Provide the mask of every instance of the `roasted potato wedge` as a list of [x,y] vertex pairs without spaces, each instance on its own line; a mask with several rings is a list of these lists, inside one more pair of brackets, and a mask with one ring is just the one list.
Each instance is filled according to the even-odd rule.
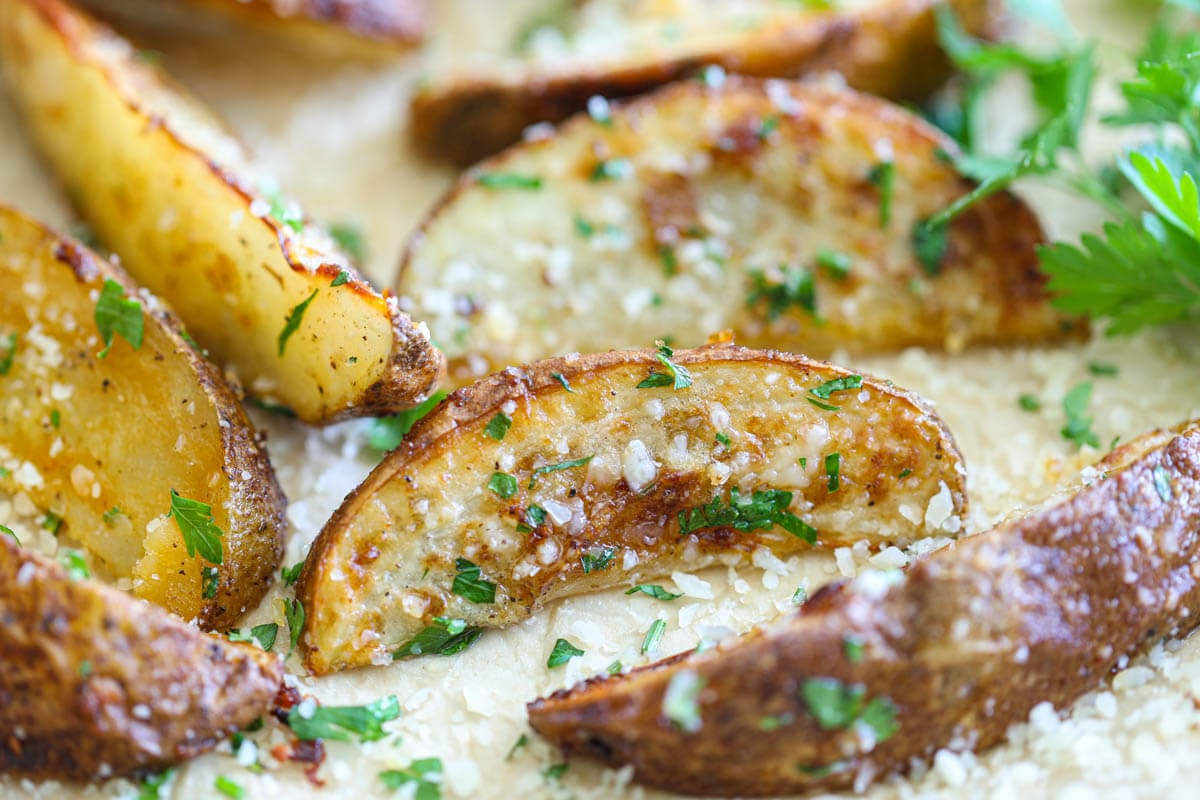
[[[565,357],[506,371],[453,394],[417,426],[336,512],[313,545],[296,590],[308,613],[302,643],[307,665],[315,674],[390,659],[438,616],[461,621],[471,629],[525,619],[550,600],[749,556],[759,546],[783,555],[817,546],[845,545],[865,539],[878,546],[958,531],[966,506],[963,465],[951,436],[924,402],[902,390],[805,357],[719,344],[669,356],[669,349]],[[465,583],[492,585],[484,600]]]
[[[507,33],[480,25],[477,40],[447,42],[449,65],[430,65],[434,79],[413,97],[411,131],[419,147],[467,165],[518,140],[525,127],[541,121],[557,122],[584,108],[593,95],[614,98],[639,94],[675,80],[692,76],[704,65],[719,65],[732,72],[763,77],[791,77],[828,71],[841,72],[851,86],[869,93],[898,98],[916,97],[932,90],[949,75],[950,67],[939,48],[933,9],[939,0],[856,0],[834,10],[816,10],[803,3],[782,3],[770,0],[735,3],[681,0],[675,2],[599,0],[585,3],[568,0],[541,0],[538,8]],[[949,0],[968,32],[988,34],[998,16],[1000,3],[995,0]]]
[[820,84],[731,79],[721,86],[681,83],[596,119],[581,114],[548,140],[526,143],[480,165],[462,179],[411,241],[397,286],[412,314],[427,321],[451,362],[451,373],[457,382],[505,366],[565,352],[625,347],[668,335],[682,346],[701,344],[712,331],[730,327],[740,343],[826,356],[835,350],[872,351],[918,346],[958,349],[970,344],[1031,342],[1085,331],[1049,307],[1035,249],[1044,237],[1033,212],[1010,194],[994,196],[952,223],[947,244],[930,262],[914,237],[918,224],[972,188],[945,159],[954,143],[916,116],[881,100]]
[[13,95],[26,117],[34,139],[103,243],[119,254],[133,278],[172,304],[198,341],[254,394],[286,405],[306,422],[323,423],[346,417],[392,412],[421,402],[440,378],[443,362],[424,329],[399,311],[394,298],[381,296],[358,276],[324,233],[270,189],[236,140],[224,132],[202,107],[165,81],[162,74],[122,39],[61,0],[14,0],[0,18],[0,51]]
[[[1032,707],[1046,700],[1061,708],[1101,682],[1116,665],[1163,636],[1184,636],[1200,623],[1200,589],[1195,578],[1200,550],[1200,425],[1194,422],[1173,433],[1157,432],[1125,445],[1100,463],[1097,481],[1026,516],[917,560],[905,575],[873,572],[820,591],[793,615],[710,652],[678,656],[611,680],[597,679],[529,705],[532,727],[565,750],[616,765],[633,764],[638,782],[688,794],[756,796],[856,787],[909,766],[945,747],[979,751],[1003,740],[1010,725],[1026,720]],[[737,758],[728,757],[730,742],[737,742]]]
[[[84,0],[84,4],[132,24],[151,24],[202,32],[227,33],[225,21],[231,18],[248,25],[251,29],[277,37],[281,42],[304,52],[348,57],[393,55],[418,42],[428,27],[428,10],[425,0],[306,0],[283,2],[276,0],[178,0],[164,3],[159,0]],[[219,24],[205,26],[210,20]]]
[[279,660],[256,648],[201,633],[164,612],[92,580],[72,580],[60,565],[0,535],[0,728],[0,771],[56,780],[84,780],[118,776],[179,761],[209,750],[220,740],[265,715],[283,682]]
[[[120,269],[11,210],[0,208],[0,312],[0,489],[11,495],[22,494],[62,523],[55,532],[88,550],[97,573],[112,581],[130,581],[134,594],[209,628],[226,629],[259,600],[270,585],[283,550],[285,499],[247,417],[218,371],[189,345],[177,320],[151,296],[139,290]],[[220,536],[221,564],[190,554],[179,524],[167,515],[173,505],[172,492],[209,506]],[[137,350],[118,333],[107,353],[95,317],[100,313],[132,313],[144,336]]]

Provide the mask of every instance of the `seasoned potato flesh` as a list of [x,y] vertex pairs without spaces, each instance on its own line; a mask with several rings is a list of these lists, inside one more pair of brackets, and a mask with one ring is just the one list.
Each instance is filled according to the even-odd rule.
[[[285,501],[251,425],[218,371],[187,343],[176,320],[114,266],[6,208],[0,206],[0,280],[7,289],[0,293],[0,362],[12,361],[0,377],[0,491],[27,496],[38,508],[60,519],[59,538],[86,548],[98,573],[114,581],[131,581],[133,594],[207,627],[226,628],[257,603],[270,584],[282,553]],[[216,566],[216,583],[201,571],[213,565],[188,555],[179,526],[170,518],[171,492],[211,506],[214,521],[223,532],[223,563]],[[117,281],[126,297],[136,299],[143,307],[144,340],[137,351],[118,334],[107,356],[95,319],[98,297],[106,281]]]
[[[308,614],[303,640],[308,667],[317,673],[391,659],[391,654],[439,616],[462,621],[471,628],[519,622],[551,600],[749,556],[760,546],[783,556],[817,546],[832,547],[866,540],[876,547],[959,531],[966,503],[963,465],[950,435],[925,403],[898,389],[801,356],[715,345],[676,354],[674,363],[691,372],[691,386],[636,388],[653,373],[665,374],[655,351],[630,351],[555,359],[504,372],[455,393],[425,419],[345,502],[314,543],[297,590]],[[494,602],[476,602],[452,591],[461,558],[480,568],[480,578],[496,585]],[[739,503],[763,502],[790,517],[785,523],[746,508],[736,519],[718,516]],[[852,387],[825,396],[831,381]]]
[[[815,4],[762,0],[716,3],[706,0],[591,0],[585,3],[539,0],[527,15],[509,14],[510,29],[497,28],[493,18],[458,20],[461,35],[437,48],[429,72],[435,77],[414,96],[412,117],[413,138],[426,150],[468,164],[516,142],[528,125],[539,122],[556,122],[585,107],[592,96],[623,97],[644,93],[669,82],[694,77],[703,65],[716,65],[740,74],[767,77],[795,77],[836,71],[856,89],[886,97],[917,98],[943,83],[952,68],[940,50],[933,10],[940,0],[842,0],[832,9],[818,9]],[[963,27],[972,34],[988,34],[1001,13],[999,0],[949,0]]]
[[283,680],[280,661],[255,647],[204,634],[167,613],[91,580],[72,581],[59,565],[0,534],[0,689],[0,708],[0,771],[55,781],[103,779],[168,765],[212,749],[220,741],[268,713]]
[[[532,728],[570,753],[597,758],[613,766],[632,764],[638,782],[689,795],[758,796],[844,789],[909,768],[944,748],[968,747],[977,753],[1004,740],[1011,725],[1026,721],[1036,704],[1067,706],[1153,642],[1188,635],[1200,621],[1200,585],[1195,564],[1200,556],[1200,423],[1192,422],[1173,432],[1158,431],[1127,444],[1096,465],[1095,481],[1024,516],[915,561],[906,575],[875,572],[823,589],[796,613],[705,654],[677,656],[617,678],[592,680],[529,705]],[[841,720],[819,719],[822,697],[857,697]],[[729,742],[738,742],[738,758],[728,758]]]
[[225,132],[205,109],[171,85],[125,41],[60,0],[15,0],[0,20],[0,50],[11,89],[43,154],[100,240],[118,254],[134,279],[171,303],[198,342],[254,394],[289,407],[306,422],[323,423],[345,417],[395,411],[421,402],[440,377],[443,361],[423,329],[400,312],[394,298],[381,296],[357,275],[329,238],[280,195],[249,159],[238,141]]
[[502,367],[566,352],[626,347],[669,336],[682,347],[702,344],[713,331],[732,328],[739,344],[792,350],[820,356],[921,346],[957,350],[972,344],[1029,343],[1083,331],[1049,307],[1035,249],[1044,237],[1032,211],[1008,193],[993,196],[956,219],[937,262],[924,263],[914,242],[917,225],[972,188],[945,158],[954,143],[914,115],[878,99],[823,85],[731,79],[717,89],[694,81],[665,89],[598,120],[582,115],[545,140],[521,144],[469,172],[424,225],[407,251],[397,288],[447,352],[456,382]]

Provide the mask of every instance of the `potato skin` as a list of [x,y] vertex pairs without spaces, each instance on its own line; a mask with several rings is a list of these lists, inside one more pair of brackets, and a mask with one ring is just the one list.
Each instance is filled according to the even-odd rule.
[[[456,384],[505,366],[569,352],[633,346],[669,334],[680,347],[701,344],[713,331],[729,328],[740,344],[826,357],[835,352],[880,352],[912,346],[957,350],[978,345],[1033,343],[1086,335],[1086,325],[1051,308],[1036,253],[1045,236],[1033,211],[1009,192],[993,195],[951,223],[944,255],[931,269],[913,242],[916,226],[974,188],[947,160],[955,142],[911,112],[876,98],[824,84],[731,78],[717,88],[689,80],[613,110],[607,123],[579,114],[549,138],[513,147],[466,174],[425,221],[405,252],[396,288],[443,345]],[[776,267],[805,271],[811,283],[809,304],[800,292],[783,294],[784,274]],[[480,181],[509,174],[539,180],[538,189],[498,189]],[[870,176],[884,162],[892,163],[889,198]],[[597,180],[598,167],[625,161],[628,176]],[[841,274],[820,260],[830,252],[847,261]]]
[[[138,55],[129,43],[62,0],[14,0],[0,20],[0,51],[10,88],[35,141],[100,240],[121,256],[124,266],[138,282],[172,304],[198,342],[211,351],[215,361],[254,394],[288,406],[304,421],[320,425],[351,417],[393,413],[421,402],[440,380],[445,364],[423,327],[401,312],[395,297],[377,292],[358,274],[326,234],[267,189],[267,177],[213,115]],[[281,340],[293,313],[300,320],[283,344]]]
[[[693,77],[703,65],[718,65],[731,72],[758,77],[796,77],[830,71],[842,73],[850,86],[865,92],[898,99],[914,98],[929,93],[950,74],[951,66],[940,50],[933,11],[935,0],[882,0],[866,8],[825,12],[801,12],[764,30],[728,33],[728,43],[701,48],[667,45],[647,56],[584,68],[540,72],[533,65],[512,77],[494,74],[449,76],[417,92],[412,103],[412,139],[422,150],[466,166],[519,140],[523,129],[536,122],[558,122],[585,108],[590,96],[621,98],[641,94],[673,81]],[[997,0],[950,0],[967,32],[989,34],[1000,14]]]
[[[1200,621],[1200,567],[1200,423],[1192,422],[1173,432],[1156,432],[1121,447],[1097,465],[1100,480],[1023,518],[957,542],[912,564],[905,578],[885,589],[862,578],[826,587],[794,614],[718,649],[697,656],[681,655],[613,679],[596,679],[532,703],[528,708],[533,728],[566,751],[616,765],[633,764],[638,782],[686,794],[758,796],[843,788],[907,769],[913,759],[928,760],[941,747],[986,748],[1003,740],[1010,725],[1024,720],[1035,705],[1047,701],[1060,708],[1103,681],[1120,661],[1163,637],[1186,636]],[[851,730],[822,730],[800,695],[806,679],[821,677],[865,688],[864,699],[887,698],[894,704],[898,732],[867,750]],[[688,671],[705,683],[698,696],[702,727],[689,735],[671,724],[663,712],[664,694],[673,677]],[[793,722],[764,731],[762,718],[790,714]],[[844,642],[852,638],[862,644],[862,659],[850,659]],[[729,742],[739,743],[736,758],[729,755]],[[1158,487],[1168,475],[1169,498]]]
[[[799,356],[718,344],[674,354],[674,362],[692,371],[692,387],[635,389],[652,369],[663,370],[653,351],[623,351],[558,358],[505,371],[455,393],[428,415],[347,499],[316,539],[296,588],[307,614],[302,642],[307,666],[316,674],[385,660],[440,615],[462,620],[471,627],[492,627],[519,621],[560,597],[639,582],[713,563],[747,558],[760,546],[783,556],[810,548],[810,543],[778,526],[739,531],[729,524],[700,526],[684,535],[677,514],[719,498],[728,506],[733,489],[789,491],[788,509],[815,528],[817,547],[835,547],[865,539],[878,547],[944,531],[922,517],[934,498],[942,495],[947,517],[965,517],[964,470],[952,437],[921,399],[874,379],[828,399],[840,412],[817,408],[810,390],[853,373]],[[452,591],[459,557],[475,563],[496,587],[495,603],[472,603]],[[504,498],[488,486],[496,471],[515,479],[515,494]],[[512,426],[499,442],[486,428],[499,412],[509,417]],[[825,458],[839,453],[838,481],[831,490]],[[604,567],[588,570],[583,558],[605,553],[611,557]],[[537,472],[538,468],[588,458],[588,462],[561,471]],[[532,507],[551,509],[547,519],[532,525],[527,515]],[[916,520],[902,514],[905,504],[920,510]],[[652,475],[638,473],[650,463]]]
[[[132,579],[133,593],[209,629],[227,629],[258,602],[272,583],[283,551],[286,501],[251,423],[219,371],[185,340],[179,320],[155,298],[141,291],[119,267],[0,205],[0,275],[11,290],[0,296],[0,333],[17,333],[18,351],[12,370],[0,380],[6,401],[0,408],[0,442],[15,458],[36,464],[42,484],[23,488],[40,507],[51,509],[63,518],[63,534],[92,552],[113,577]],[[223,536],[224,562],[218,566],[216,593],[205,598],[201,559],[188,557],[176,523],[161,516],[169,510],[171,490],[209,505]],[[143,306],[144,342],[137,352],[119,335],[106,359],[97,357],[102,345],[93,318],[97,294],[107,279],[117,283]],[[62,353],[60,361],[32,355],[29,332],[34,327]],[[42,424],[51,409],[58,412],[58,428]],[[67,396],[50,399],[53,385],[70,388]],[[105,516],[114,507],[122,511],[115,521]]]
[[71,581],[60,566],[0,534],[0,747],[0,770],[42,779],[83,780],[127,775],[135,771],[160,767],[206,752],[225,737],[266,714],[283,680],[279,660],[257,648],[205,635],[160,610],[92,580]]

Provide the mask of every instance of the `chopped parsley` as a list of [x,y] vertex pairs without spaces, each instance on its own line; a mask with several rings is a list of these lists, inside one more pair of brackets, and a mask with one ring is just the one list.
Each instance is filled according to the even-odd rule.
[[815,285],[811,272],[803,267],[791,267],[781,264],[780,271],[782,282],[771,282],[762,270],[754,270],[749,273],[752,284],[745,300],[746,306],[752,308],[762,303],[766,304],[768,321],[774,322],[791,307],[796,306],[815,316],[816,312],[816,302]]
[[815,261],[816,265],[825,270],[833,277],[839,280],[844,279],[849,276],[853,263],[851,259],[847,254],[826,248],[818,252]]
[[802,605],[808,601],[808,594],[807,589],[803,586],[798,586],[794,592],[791,599],[794,605]]
[[[350,224],[343,223],[331,225],[330,236],[339,247],[357,263],[364,262],[366,255],[365,238],[360,228]],[[349,273],[342,271],[332,285],[337,286],[349,280]],[[345,280],[341,277],[345,275]]]
[[655,620],[651,625],[644,637],[641,647],[641,654],[645,655],[656,652],[658,649],[666,629],[666,621],[660,618]]
[[168,786],[173,780],[177,769],[171,768],[159,773],[152,773],[145,776],[141,781],[138,787],[138,800],[161,800],[164,796]]
[[111,525],[115,522],[117,518],[124,516],[124,513],[119,506],[115,506],[102,513],[102,519],[106,524]]
[[611,565],[616,553],[616,548],[610,545],[601,545],[592,548],[581,554],[581,563],[584,574],[605,570]]
[[875,164],[868,173],[868,180],[878,191],[880,199],[880,228],[887,228],[891,223],[895,176],[895,166],[893,161],[887,160]]
[[595,182],[622,179],[631,177],[634,171],[632,162],[624,158],[615,158],[598,161],[590,175],[590,181]]
[[347,284],[351,278],[351,274],[346,270],[341,270],[334,278],[329,285],[332,289]]
[[949,248],[948,223],[936,224],[925,221],[918,221],[912,231],[912,241],[914,249],[925,273],[930,277],[936,277],[940,272],[942,263]]
[[1172,482],[1171,477],[1167,469],[1160,464],[1155,466],[1153,470],[1153,481],[1155,489],[1161,500],[1165,503],[1169,503],[1173,496]]
[[503,499],[509,499],[519,492],[519,484],[517,480],[514,476],[500,472],[494,472],[489,480],[487,485],[490,490]]
[[214,787],[219,793],[233,800],[243,800],[246,796],[246,791],[242,786],[233,780],[223,775],[220,775],[215,778]]
[[441,786],[443,781],[444,767],[440,758],[424,758],[415,760],[406,769],[387,770],[379,773],[379,778],[387,788],[397,790],[414,786],[414,792],[409,796],[416,800],[441,800]]
[[223,564],[223,553],[222,538],[225,534],[214,521],[210,505],[183,497],[171,488],[171,503],[169,515],[174,518],[181,532],[189,558],[198,554],[212,564]]
[[63,518],[57,514],[48,510],[44,516],[40,523],[40,527],[54,535],[57,536],[63,522]]
[[481,567],[466,559],[458,558],[455,565],[456,571],[452,586],[452,592],[475,604],[488,604],[495,603],[496,585],[481,578]]
[[299,328],[307,309],[319,293],[319,289],[314,289],[310,295],[290,310],[285,320],[285,324],[278,336],[278,356],[283,357],[288,341]]
[[367,446],[378,452],[388,452],[396,448],[411,429],[418,421],[426,416],[446,397],[446,393],[439,391],[434,394],[417,406],[395,415],[375,419],[367,433]]
[[606,667],[606,674],[611,675],[619,674],[623,670],[623,666],[620,660],[616,660]]
[[1119,370],[1115,365],[1099,362],[1092,362],[1088,364],[1088,369],[1091,374],[1098,377],[1113,377],[1119,375]]
[[11,332],[1,340],[6,342],[3,347],[3,353],[0,357],[0,376],[5,376],[10,372],[14,364],[18,348],[18,333]]
[[264,190],[263,194],[269,205],[269,215],[274,219],[290,228],[297,233],[303,232],[304,226],[304,218],[303,213],[297,204],[285,202],[281,192],[275,187],[270,190]]
[[512,424],[512,419],[502,412],[499,412],[489,420],[484,429],[485,434],[497,441],[502,441],[505,437],[510,429]]
[[264,650],[269,651],[273,648],[277,638],[279,627],[277,623],[272,622],[253,626],[247,634],[235,629],[228,632],[229,641],[239,642],[256,643]]
[[527,489],[533,489],[538,477],[542,475],[578,468],[585,466],[595,457],[593,455],[581,458],[544,466],[537,468],[533,471]]
[[301,573],[304,565],[304,561],[300,561],[293,565],[289,566],[284,566],[281,570],[281,578],[286,586],[291,586],[295,584]]
[[382,726],[386,722],[397,719],[401,713],[399,702],[395,696],[386,696],[372,703],[361,706],[311,706],[303,701],[289,710],[287,724],[301,741],[323,740],[350,741],[356,736],[361,743],[381,740],[387,735]]
[[724,504],[718,495],[705,505],[680,511],[677,516],[680,528],[680,535],[686,535],[705,528],[728,527],[743,531],[766,530],[778,525],[793,535],[811,544],[816,543],[817,531],[788,510],[793,496],[791,492],[780,490],[755,491],[750,497],[744,497],[736,486],[731,489],[729,505]]
[[15,542],[19,547],[21,544],[20,540],[13,530],[6,525],[0,524],[0,534],[10,536]]
[[759,729],[766,732],[777,730],[787,726],[794,722],[795,718],[791,712],[786,712],[781,714],[764,716],[759,719],[758,724]]
[[558,781],[565,775],[569,768],[569,763],[565,762],[551,765],[542,770],[543,777],[549,781]]
[[573,214],[572,220],[575,230],[580,236],[586,239],[591,238],[595,233],[596,229],[594,224],[590,222],[578,212],[577,212]]
[[467,626],[464,620],[440,616],[434,618],[433,624],[424,629],[393,653],[393,658],[396,659],[427,654],[437,654],[445,656],[455,655],[467,649],[484,633],[481,629]]
[[[132,298],[126,297],[124,288],[117,282],[111,279],[106,279],[100,292],[94,312],[94,319],[105,346],[97,357],[105,358],[112,348],[115,335],[120,334],[136,351],[141,347],[144,335],[144,322],[142,305]],[[12,347],[15,351],[15,340]]]
[[1026,393],[1022,394],[1018,397],[1018,404],[1022,410],[1029,412],[1038,412],[1042,407],[1041,401],[1034,395]]
[[913,474],[912,470],[909,468],[903,468],[897,477],[898,480],[902,480],[908,477]]
[[299,599],[284,599],[284,606],[285,618],[289,627],[289,657],[295,649],[304,626],[306,615],[304,606]]
[[82,551],[70,548],[62,548],[58,551],[57,558],[59,563],[66,571],[68,579],[72,581],[77,581],[90,578],[91,574],[84,555]]
[[861,662],[864,656],[865,646],[862,640],[858,637],[852,634],[848,634],[843,637],[842,643],[843,653],[850,663],[856,664]]
[[731,448],[731,438],[726,434],[722,432],[716,432],[714,439],[715,443],[722,445],[727,450]]
[[685,669],[678,672],[672,676],[663,695],[662,708],[663,715],[674,725],[685,732],[694,733],[702,728],[702,720],[699,705],[699,696],[705,684],[705,680],[694,671]]
[[202,584],[202,597],[205,599],[212,599],[216,597],[219,589],[219,571],[216,566],[206,565],[201,568]]
[[49,416],[49,422],[54,429],[59,429],[61,425],[61,412],[57,409],[51,409]]
[[761,141],[765,141],[779,128],[780,122],[779,116],[773,114],[764,118],[759,125],[756,134],[757,138]]
[[506,761],[511,761],[517,752],[527,747],[529,740],[528,736],[526,734],[522,733],[510,749],[505,758]]
[[656,360],[667,370],[664,374],[652,369],[650,375],[638,384],[636,388],[641,389],[671,386],[676,390],[687,388],[692,385],[693,379],[689,370],[673,361],[674,351],[664,340],[660,340],[655,343],[657,347]]
[[551,653],[547,661],[547,668],[555,668],[564,665],[572,658],[584,655],[585,651],[576,647],[566,639],[560,638],[555,643]]
[[1068,391],[1062,402],[1062,406],[1066,417],[1066,424],[1061,430],[1062,436],[1080,447],[1087,445],[1098,448],[1100,444],[1098,437],[1092,430],[1093,418],[1085,415],[1091,398],[1093,386],[1089,381],[1077,385]]
[[552,372],[551,377],[562,385],[565,391],[569,393],[575,393],[566,377],[561,372]]
[[640,584],[625,591],[625,595],[632,595],[637,593],[641,593],[656,599],[663,601],[671,601],[679,598],[683,596],[682,594],[673,593],[666,590],[660,585],[654,584]]
[[863,375],[848,375],[828,381],[815,388],[809,390],[810,394],[822,400],[829,400],[834,393],[836,393],[858,389],[862,387],[864,380]]
[[877,697],[864,704],[866,688],[861,685],[848,685],[834,678],[808,678],[802,686],[801,693],[809,712],[823,730],[835,730],[848,728],[856,723],[861,723],[871,730],[877,743],[887,740],[898,730],[893,703],[887,697]]
[[543,186],[543,180],[538,176],[513,173],[497,172],[483,172],[476,177],[476,184],[490,189],[503,190],[526,190],[533,191],[540,190]]
[[826,456],[824,461],[825,471],[828,479],[827,484],[827,489],[830,493],[838,491],[840,487],[840,453],[833,453]]
[[518,532],[530,532],[541,526],[545,522],[547,515],[546,510],[540,506],[532,503],[526,510],[522,517],[521,521],[517,527]]

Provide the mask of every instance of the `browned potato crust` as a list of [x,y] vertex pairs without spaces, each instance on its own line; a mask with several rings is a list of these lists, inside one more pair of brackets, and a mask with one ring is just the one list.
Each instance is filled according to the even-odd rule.
[[[679,792],[702,795],[773,795],[860,785],[931,757],[940,748],[982,750],[1003,740],[1007,729],[1045,700],[1060,708],[1095,686],[1129,656],[1163,637],[1187,636],[1200,619],[1200,423],[1193,422],[1174,432],[1156,432],[1121,447],[1097,465],[1102,477],[1068,497],[985,534],[969,537],[914,563],[906,575],[887,582],[879,572],[824,589],[793,615],[711,652],[676,657],[614,679],[596,679],[529,705],[533,728],[569,752],[635,768],[638,782]],[[860,693],[858,722],[822,727],[805,696],[812,680]],[[895,734],[887,737],[888,705],[894,710]],[[873,702],[876,728],[863,724]]]
[[[637,22],[645,22],[653,41],[636,43],[631,52],[606,57],[575,57],[556,62],[508,64],[439,76],[414,96],[411,132],[417,144],[427,151],[465,165],[496,152],[518,140],[525,127],[540,121],[557,122],[584,108],[592,95],[616,98],[639,94],[675,80],[693,76],[703,65],[718,65],[732,72],[759,77],[795,77],[829,71],[840,72],[855,89],[892,98],[912,98],[928,93],[948,77],[950,66],[939,48],[933,9],[939,0],[881,0],[855,8],[829,11],[806,10],[803,3],[779,4],[762,12],[768,21],[755,29],[740,28],[702,4],[692,10],[698,19],[678,21],[679,10],[664,16],[662,3],[639,2],[615,12],[629,18],[628,28],[635,31]],[[997,0],[949,0],[968,32],[988,34],[1000,12]],[[681,21],[692,35],[670,40],[660,32]],[[492,49],[491,40],[479,43],[479,48]],[[470,43],[458,43],[459,48],[470,53]]]
[[416,405],[433,390],[445,364],[423,328],[400,312],[394,297],[380,295],[357,274],[328,237],[274,190],[242,148],[204,108],[174,86],[123,39],[61,0],[13,0],[0,18],[0,53],[11,90],[42,152],[99,238],[120,256],[134,279],[171,303],[197,340],[253,393],[291,408],[303,421],[319,424],[354,416],[388,413]]
[[[62,517],[61,536],[87,549],[104,578],[132,580],[132,592],[206,628],[227,629],[259,601],[271,583],[283,549],[285,500],[249,420],[218,371],[185,341],[178,320],[115,266],[0,205],[0,317],[0,338],[6,355],[10,336],[15,336],[16,352],[10,367],[0,378],[0,490],[26,493],[38,507]],[[211,506],[214,519],[223,532],[224,562],[217,567],[216,595],[204,598],[203,558],[188,557],[177,522],[164,516],[171,508],[171,491]],[[119,334],[106,358],[97,357],[104,346],[94,320],[97,298],[106,280],[115,281],[144,307],[144,341],[136,352]]]
[[[253,31],[277,36],[282,41],[306,52],[346,57],[394,55],[423,38],[429,23],[426,0],[177,0],[171,3],[160,0],[83,0],[84,4],[132,24],[165,25],[190,31],[225,33],[228,26],[224,24],[229,17],[248,24]],[[209,16],[219,24],[206,27]]]
[[[914,114],[876,98],[816,83],[731,79],[716,88],[692,81],[669,87],[596,120],[580,114],[548,139],[516,146],[466,174],[411,240],[397,287],[415,316],[426,321],[451,362],[451,375],[458,384],[504,366],[570,352],[634,346],[667,335],[681,346],[702,344],[713,331],[731,328],[741,344],[827,356],[836,351],[867,352],[918,346],[958,350],[969,345],[1027,343],[1086,333],[1085,326],[1071,323],[1049,306],[1035,248],[1045,240],[1033,211],[1009,193],[992,196],[953,222],[941,261],[926,263],[914,242],[915,227],[972,188],[945,157],[955,143]],[[879,169],[890,162],[886,190]]]
[[210,750],[218,741],[266,714],[282,683],[282,668],[278,660],[257,648],[203,634],[158,609],[90,580],[73,582],[60,566],[0,535],[0,742],[0,770],[43,779],[82,780],[119,776],[180,761]]
[[[876,546],[957,531],[966,506],[963,466],[953,440],[930,408],[915,396],[871,378],[821,400],[819,386],[853,376],[846,370],[790,354],[718,345],[675,354],[674,362],[691,372],[691,387],[636,388],[653,370],[664,371],[653,350],[561,357],[499,374],[455,393],[425,419],[346,501],[315,541],[296,590],[308,613],[302,641],[308,667],[316,674],[391,659],[392,654],[440,615],[460,620],[472,628],[515,623],[560,598],[750,556],[760,546],[784,556],[816,545],[831,547],[866,539]],[[712,502],[729,509],[738,490],[744,502],[760,491],[788,492],[780,507],[794,516],[793,529],[778,522],[751,530],[722,522],[682,526],[679,514]],[[452,590],[460,557],[481,568],[481,578],[496,585],[494,602],[471,602]],[[511,429],[495,430],[500,413],[511,420]],[[512,482],[507,490],[491,483],[499,473]],[[802,523],[812,527],[808,540],[798,528]]]

